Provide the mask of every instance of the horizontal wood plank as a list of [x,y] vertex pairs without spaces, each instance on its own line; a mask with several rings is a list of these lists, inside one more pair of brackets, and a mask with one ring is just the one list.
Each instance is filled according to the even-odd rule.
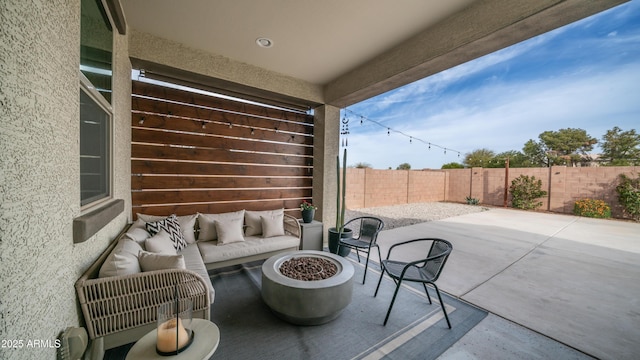
[[162,103],[156,100],[147,99],[141,98],[134,101],[132,105],[132,124],[140,124],[141,120],[144,123],[155,121],[157,123],[164,124],[153,119],[165,119],[169,122],[176,122],[180,120],[196,124],[200,127],[203,122],[208,125],[224,125],[228,128],[231,124],[231,131],[235,127],[242,128],[269,129],[297,135],[305,134],[310,135],[313,133],[313,127],[297,123],[283,122],[269,119],[252,117],[244,114],[227,113],[215,110],[190,107],[186,105]]
[[258,211],[284,208],[287,213],[297,218],[301,217],[299,209],[300,200],[295,199],[283,200],[271,200],[261,201],[256,199],[249,201],[241,201],[229,203],[217,203],[190,205],[151,206],[133,206],[132,211],[135,220],[137,217],[137,213],[161,216],[167,216],[171,214],[175,214],[179,216],[195,214],[199,212],[207,214],[216,214],[241,210],[247,210]]
[[195,148],[185,148],[165,146],[145,145],[134,143],[131,150],[133,159],[152,159],[175,160],[184,160],[208,162],[214,159],[218,162],[241,163],[248,163],[289,166],[313,166],[312,157],[296,156],[291,156],[284,154],[263,154],[236,152],[232,152],[225,149]]
[[199,176],[195,177],[179,176],[136,176],[131,177],[131,184],[132,190],[155,189],[194,189],[235,188],[257,188],[280,187],[288,187],[292,186],[310,188],[312,187],[312,176],[299,178],[262,177],[205,177]]
[[260,199],[262,200],[275,199],[301,198],[311,196],[311,189],[285,189],[273,188],[271,189],[250,190],[242,189],[216,190],[204,190],[200,191],[196,190],[172,191],[136,191],[132,192],[132,200],[137,204],[146,204],[144,205],[159,204],[190,203],[241,201]]
[[132,95],[140,95],[190,104],[220,108],[231,111],[272,118],[277,118],[288,121],[313,124],[313,120],[312,116],[282,109],[250,104],[248,103],[199,94],[183,90],[168,88],[161,85],[152,84],[136,81],[132,81]]
[[207,175],[250,176],[281,176],[292,177],[309,176],[312,172],[311,168],[297,167],[264,166],[247,164],[222,164],[200,163],[193,163],[170,161],[132,160],[132,175],[139,174],[150,174]]
[[272,143],[257,141],[253,141],[246,139],[239,139],[210,136],[201,136],[197,135],[172,132],[157,131],[153,130],[132,128],[132,142],[156,144],[162,144],[206,148],[247,151],[273,153],[279,153],[292,155],[309,156],[313,154],[313,147],[294,144]]

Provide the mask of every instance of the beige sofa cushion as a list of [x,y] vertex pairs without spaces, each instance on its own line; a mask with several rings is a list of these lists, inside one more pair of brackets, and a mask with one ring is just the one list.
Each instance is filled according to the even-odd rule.
[[223,222],[238,219],[243,220],[245,211],[241,209],[240,211],[216,214],[206,214],[198,213],[198,218],[199,230],[198,241],[209,241],[216,240],[218,236],[215,225],[215,220]]
[[263,232],[261,217],[270,218],[280,217],[280,221],[282,222],[282,218],[284,215],[284,208],[280,209],[263,211],[245,211],[244,215],[246,228],[245,229],[245,236],[261,235]]
[[144,249],[136,242],[127,238],[121,238],[102,265],[99,271],[99,277],[101,278],[105,277],[129,275],[133,274],[140,273],[141,269],[138,262],[138,253]]
[[269,217],[261,216],[262,233],[263,237],[267,238],[272,237],[285,235],[283,220],[283,214],[273,217]]
[[242,232],[243,224],[243,220],[239,218],[235,219],[225,220],[215,220],[215,228],[217,233],[218,239],[218,244],[228,244],[230,243],[244,241],[243,230]]
[[244,241],[221,245],[214,241],[204,242],[198,242],[197,244],[205,264],[216,262],[224,261],[275,251],[285,250],[286,249],[299,247],[299,238],[292,236],[286,235],[267,238],[256,236],[246,236]]
[[145,247],[146,251],[153,253],[163,254],[170,255],[176,255],[177,252],[169,235],[166,231],[160,230],[157,234],[145,240]]
[[187,269],[195,272],[201,276],[204,280],[209,290],[210,296],[210,303],[213,304],[215,296],[215,291],[213,287],[208,273],[202,258],[197,244],[191,244],[186,247],[178,253],[184,257],[185,264]]
[[140,250],[138,257],[141,270],[145,272],[149,271],[171,269],[186,269],[185,261],[183,255],[170,255],[154,253],[149,252]]

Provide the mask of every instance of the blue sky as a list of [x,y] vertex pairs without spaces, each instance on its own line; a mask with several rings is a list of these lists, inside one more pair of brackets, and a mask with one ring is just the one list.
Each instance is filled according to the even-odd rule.
[[[617,7],[442,72],[346,108],[342,113],[349,119],[348,152],[348,165],[364,162],[378,169],[394,168],[407,161],[413,169],[440,168],[443,163],[462,162],[465,154],[479,148],[487,148],[497,153],[510,150],[521,150],[525,142],[548,130],[556,131],[562,128],[580,128],[599,140],[610,129],[617,126],[623,129],[640,131],[640,0],[634,0]],[[420,140],[451,149],[444,154],[443,149],[420,142]],[[387,127],[393,130],[387,136]]]

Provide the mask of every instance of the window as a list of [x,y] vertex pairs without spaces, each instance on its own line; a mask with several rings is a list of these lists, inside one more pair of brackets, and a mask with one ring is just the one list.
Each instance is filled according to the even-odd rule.
[[81,24],[80,67],[79,71],[80,83],[79,95],[80,99],[80,197],[81,207],[86,208],[111,197],[111,172],[112,110],[111,106],[112,96],[112,68],[113,34],[111,22],[105,7],[100,0],[81,0]]
[[80,165],[81,207],[99,200],[110,196],[111,177],[110,173],[111,165],[110,147],[111,139],[111,115],[91,97],[84,87],[80,89]]

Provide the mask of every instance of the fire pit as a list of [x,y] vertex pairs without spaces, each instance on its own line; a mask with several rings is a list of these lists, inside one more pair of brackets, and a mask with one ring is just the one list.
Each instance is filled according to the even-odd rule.
[[284,320],[297,325],[317,325],[326,323],[337,318],[345,307],[351,302],[353,286],[352,280],[354,273],[354,268],[347,260],[339,256],[326,252],[310,250],[305,250],[276,255],[268,259],[262,266],[262,298],[275,314]]

